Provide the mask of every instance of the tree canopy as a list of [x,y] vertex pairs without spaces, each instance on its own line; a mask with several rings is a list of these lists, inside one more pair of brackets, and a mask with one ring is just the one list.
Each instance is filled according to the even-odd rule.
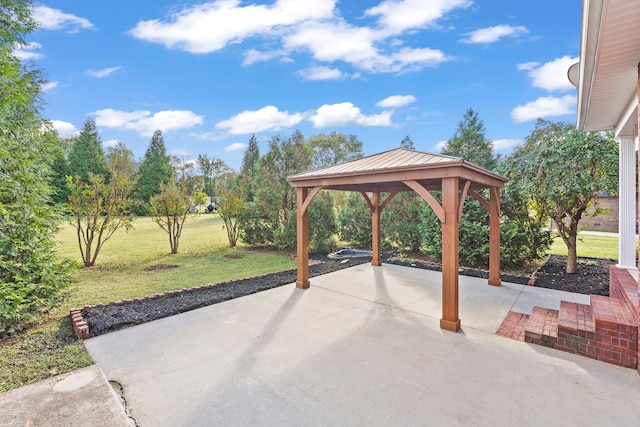
[[567,273],[575,273],[577,269],[577,236],[579,220],[585,215],[593,215],[600,213],[594,203],[598,194],[603,191],[615,194],[617,190],[618,178],[618,146],[612,134],[588,133],[576,129],[574,125],[560,122],[556,123],[539,119],[524,144],[516,148],[509,160],[508,176],[512,181],[518,192],[527,197],[540,214],[553,220],[560,236],[568,247]]
[[497,160],[493,152],[493,143],[486,138],[484,122],[480,119],[478,114],[471,108],[466,111],[462,120],[458,125],[457,129],[452,138],[447,141],[441,152],[443,154],[462,158],[486,169],[490,170],[494,170],[497,164]]
[[140,201],[141,206],[135,209],[138,214],[146,214],[150,211],[148,203],[153,196],[161,192],[161,184],[166,184],[174,179],[175,173],[173,166],[171,164],[171,159],[166,153],[166,148],[164,143],[164,139],[160,130],[156,130],[151,138],[150,143],[145,153],[143,161],[138,170],[139,177],[136,188],[136,198]]
[[94,120],[89,117],[85,122],[83,128],[80,133],[75,139],[68,157],[68,168],[69,174],[75,177],[79,177],[81,181],[88,182],[90,173],[107,178],[107,167],[105,154],[101,144],[101,139]]

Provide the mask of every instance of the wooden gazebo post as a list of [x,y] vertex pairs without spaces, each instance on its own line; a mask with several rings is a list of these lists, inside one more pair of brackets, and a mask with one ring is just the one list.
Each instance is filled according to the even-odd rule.
[[442,207],[444,210],[444,221],[442,224],[442,317],[440,321],[440,327],[443,329],[456,332],[460,329],[460,323],[458,305],[459,296],[458,287],[459,252],[458,213],[458,205],[459,201],[458,194],[458,178],[442,178]]
[[305,202],[308,196],[308,187],[297,187],[296,207],[297,225],[297,276],[296,287],[303,289],[309,288],[310,284],[309,280],[308,255],[308,210],[305,205]]
[[490,217],[489,221],[490,229],[490,240],[489,263],[489,274],[488,285],[501,286],[500,267],[500,189],[495,187],[491,187],[490,192],[489,213]]
[[381,213],[380,192],[378,191],[373,192],[372,209],[372,266],[381,266],[382,264],[380,257],[381,248],[380,239],[380,219]]

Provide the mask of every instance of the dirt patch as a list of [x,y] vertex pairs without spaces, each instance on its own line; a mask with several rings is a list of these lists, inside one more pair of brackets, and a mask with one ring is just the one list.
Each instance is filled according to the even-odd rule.
[[178,266],[180,265],[164,264],[160,264],[156,265],[150,266],[144,269],[144,271],[154,271],[171,269],[180,267]]
[[244,255],[240,254],[226,254],[225,253],[224,258],[237,260],[238,259],[243,259],[244,257]]

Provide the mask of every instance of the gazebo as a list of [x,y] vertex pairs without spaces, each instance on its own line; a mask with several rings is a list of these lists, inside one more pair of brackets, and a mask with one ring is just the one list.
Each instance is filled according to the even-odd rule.
[[[434,211],[442,224],[442,317],[439,324],[442,329],[457,332],[460,328],[458,304],[459,224],[466,196],[474,197],[490,214],[490,240],[489,285],[501,285],[500,272],[500,190],[508,179],[459,158],[400,148],[332,166],[290,176],[286,178],[296,190],[297,200],[297,288],[309,288],[308,237],[308,207],[316,195],[322,190],[352,191],[361,193],[369,206],[372,216],[372,266],[381,266],[380,252],[380,215],[385,206],[399,193],[405,191],[415,191]],[[432,191],[442,191],[442,204],[433,196]],[[490,197],[487,201],[477,190],[488,189]]]

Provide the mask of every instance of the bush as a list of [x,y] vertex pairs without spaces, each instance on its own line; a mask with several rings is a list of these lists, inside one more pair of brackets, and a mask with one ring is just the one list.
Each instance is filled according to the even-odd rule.
[[360,248],[371,248],[372,242],[372,234],[371,213],[367,203],[361,194],[357,193],[349,193],[345,199],[343,207],[338,216],[339,230],[340,238]]

